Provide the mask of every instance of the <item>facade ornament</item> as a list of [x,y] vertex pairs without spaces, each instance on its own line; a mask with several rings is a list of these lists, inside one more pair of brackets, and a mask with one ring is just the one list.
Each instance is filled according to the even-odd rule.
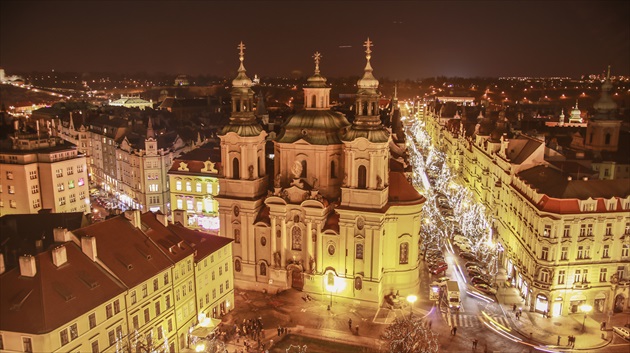
[[253,180],[254,178],[254,166],[250,164],[248,167],[248,175],[250,180]]
[[381,175],[377,175],[376,177],[376,181],[377,183],[376,187],[378,190],[382,189],[382,185],[383,181],[381,177],[379,176]]
[[274,263],[275,267],[280,267],[281,265],[281,255],[280,251],[277,251],[273,253],[274,259]]
[[302,165],[300,161],[296,160],[291,168],[291,171],[295,179],[296,178],[300,178],[300,177],[302,173]]
[[317,190],[319,186],[319,183],[317,178],[315,177],[314,176],[312,186],[313,190]]
[[274,183],[274,187],[276,188],[280,188],[281,186],[281,174],[279,173],[275,176]]
[[348,181],[348,177],[347,173],[344,173],[344,177],[343,179],[342,186],[347,187],[348,185],[347,186]]

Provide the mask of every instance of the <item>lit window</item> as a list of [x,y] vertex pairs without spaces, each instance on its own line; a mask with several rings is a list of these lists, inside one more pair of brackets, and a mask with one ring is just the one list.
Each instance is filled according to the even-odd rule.
[[205,209],[207,213],[211,213],[214,212],[214,204],[212,199],[205,199]]
[[186,190],[187,192],[191,192],[192,191],[192,187],[191,182],[187,181],[186,184]]
[[208,194],[212,194],[213,188],[213,186],[211,182],[209,182],[205,185],[207,185],[207,192]]
[[203,212],[203,202],[201,201],[197,201],[197,212],[199,213]]
[[74,180],[70,180],[69,182],[68,180],[68,187],[69,189],[73,189],[75,187],[74,182]]
[[181,199],[177,199],[177,209],[183,209],[183,200]]
[[193,210],[193,200],[189,200],[191,199],[187,200],[187,210]]
[[182,189],[182,184],[181,180],[177,180],[176,183],[176,189],[177,191],[181,191]]
[[400,244],[399,257],[399,264],[408,264],[408,243],[406,242]]
[[84,178],[79,178],[78,181],[78,186],[83,186],[84,184]]
[[197,193],[201,193],[202,191],[202,186],[200,182],[197,182],[196,185],[196,191]]

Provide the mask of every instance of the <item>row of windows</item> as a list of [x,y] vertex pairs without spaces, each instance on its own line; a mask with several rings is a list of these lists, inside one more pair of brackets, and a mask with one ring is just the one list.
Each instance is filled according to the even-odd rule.
[[201,213],[204,212],[211,213],[215,212],[215,202],[213,199],[209,198],[204,199],[203,201],[197,200],[195,206],[195,201],[191,198],[186,198],[186,208],[184,208],[184,200],[181,196],[177,196],[176,204],[177,208],[175,209],[185,209],[189,211]]
[[[591,259],[591,250],[590,246],[586,245],[579,245],[577,249],[576,259]],[[606,244],[602,246],[602,251],[601,258],[603,259],[610,258],[610,245]],[[626,257],[630,256],[630,244],[623,244],[621,250],[621,256]],[[541,251],[540,260],[549,260],[549,247],[542,247]],[[568,247],[562,247],[560,254],[560,260],[568,260]]]
[[[207,182],[206,185],[206,193],[212,195],[213,193],[214,184],[211,182]],[[175,190],[178,191],[182,191],[182,181],[180,180],[176,180],[175,185]],[[188,181],[186,181],[185,186],[185,191],[188,192],[192,192],[192,182]],[[200,193],[202,192],[202,184],[201,182],[197,182],[196,184],[195,182],[195,192]],[[219,191],[219,184],[216,184],[217,191],[216,192],[218,195]]]
[[[573,284],[580,283],[590,283],[589,276],[588,278],[589,273],[588,269],[576,269],[573,273]],[[567,277],[567,270],[559,270],[558,275],[557,284],[560,285],[565,284]],[[606,282],[608,279],[608,268],[600,268],[599,277],[599,282]],[[549,271],[541,271],[540,279],[542,282],[549,283],[551,278]],[[620,280],[624,278],[625,266],[618,266],[616,274],[617,279]]]

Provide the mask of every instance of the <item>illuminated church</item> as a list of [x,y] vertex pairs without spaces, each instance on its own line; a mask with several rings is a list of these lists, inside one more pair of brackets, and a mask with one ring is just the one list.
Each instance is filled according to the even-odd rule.
[[381,123],[378,104],[378,81],[374,76],[370,62],[372,42],[368,39],[365,43],[367,60],[363,76],[357,81],[354,123],[349,123],[344,114],[330,110],[330,89],[320,71],[321,54],[314,54],[315,71],[304,87],[304,110],[287,118],[274,141],[273,170],[266,170],[265,157],[266,133],[256,120],[253,108],[254,93],[244,67],[244,45],[239,45],[240,65],[237,76],[232,83],[232,112],[229,124],[220,132],[221,148],[220,194],[215,198],[219,203],[220,235],[234,239],[234,272],[237,287],[275,293],[292,287],[313,294],[321,294],[379,304],[387,294],[398,291],[402,295],[417,293],[419,281],[419,235],[424,199],[407,180],[401,163],[390,157],[391,133]]

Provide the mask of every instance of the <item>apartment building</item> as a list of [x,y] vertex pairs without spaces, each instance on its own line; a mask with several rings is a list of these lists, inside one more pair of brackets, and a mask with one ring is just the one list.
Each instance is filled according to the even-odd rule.
[[76,146],[57,138],[51,137],[42,138],[39,134],[22,134],[12,138],[12,147],[0,147],[0,215],[36,213],[43,209],[50,209],[53,213],[72,212],[90,213],[90,205],[87,167],[85,156],[79,153]]
[[[569,159],[546,145],[545,140],[539,137],[514,134],[499,120],[494,122],[480,114],[476,121],[471,122],[460,118],[444,119],[437,110],[430,107],[421,117],[435,145],[446,153],[446,161],[462,183],[472,191],[475,198],[486,206],[495,231],[499,260],[506,270],[511,281],[520,290],[526,305],[531,311],[546,312],[554,316],[580,312],[582,303],[590,305],[595,312],[610,313],[630,310],[630,179],[591,179],[587,175],[598,175],[597,171],[585,174],[553,165],[548,159],[551,154],[556,159]],[[598,111],[600,119],[606,120],[612,105]],[[578,156],[583,157],[588,150],[573,151]],[[608,133],[619,134],[618,130],[608,130]],[[610,138],[601,141],[618,141]]]
[[170,205],[173,211],[186,211],[186,217],[183,221],[184,225],[190,228],[208,232],[218,232],[219,225],[218,202],[214,199],[219,193],[218,171],[221,167],[219,149],[214,149],[212,144],[206,144],[175,159],[168,172],[171,195]]

